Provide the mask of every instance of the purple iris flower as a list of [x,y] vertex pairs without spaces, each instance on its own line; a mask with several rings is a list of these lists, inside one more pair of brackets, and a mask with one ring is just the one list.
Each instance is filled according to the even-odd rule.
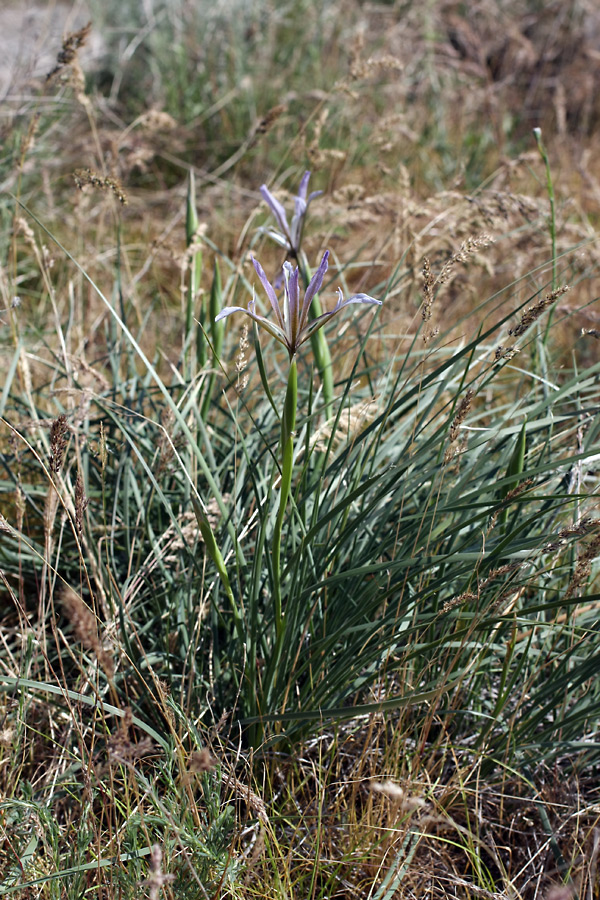
[[269,228],[269,235],[282,246],[287,248],[295,257],[299,252],[305,216],[310,202],[316,197],[322,194],[322,191],[316,191],[307,196],[308,183],[311,175],[310,171],[306,171],[301,180],[298,192],[294,199],[294,213],[290,227],[288,223],[286,212],[282,204],[274,197],[265,184],[260,187],[260,191],[271,211],[279,227],[279,232]]
[[299,270],[288,262],[284,262],[284,293],[281,303],[277,298],[274,287],[269,281],[261,265],[256,259],[252,258],[252,262],[270,302],[275,318],[270,320],[255,312],[256,302],[253,298],[246,309],[242,307],[226,307],[215,317],[218,321],[236,312],[243,312],[256,322],[287,348],[290,358],[294,357],[300,346],[304,343],[333,316],[346,306],[353,304],[381,305],[381,301],[362,293],[353,295],[345,301],[342,292],[338,287],[338,301],[333,309],[309,321],[309,310],[314,296],[320,291],[328,266],[329,251],[326,251],[318,268],[307,287],[302,299],[300,295]]

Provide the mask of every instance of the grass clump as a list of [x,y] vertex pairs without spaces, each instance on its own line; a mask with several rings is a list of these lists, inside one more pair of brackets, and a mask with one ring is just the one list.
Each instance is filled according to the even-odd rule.
[[[0,394],[2,639],[0,654],[0,892],[17,896],[199,897],[460,896],[593,896],[597,852],[598,616],[597,569],[600,535],[595,477],[599,367],[593,355],[595,254],[591,222],[571,220],[562,203],[547,131],[537,156],[508,163],[475,190],[441,184],[433,196],[417,197],[421,178],[440,179],[438,144],[414,180],[407,167],[393,195],[376,141],[360,146],[369,116],[353,124],[356,142],[341,159],[328,124],[360,110],[360,92],[338,111],[320,96],[310,101],[318,141],[285,142],[285,128],[248,144],[250,117],[214,128],[230,149],[205,161],[219,187],[214,218],[199,187],[210,180],[201,166],[159,201],[168,221],[157,238],[151,199],[105,153],[102,121],[86,91],[77,102],[91,128],[93,152],[72,167],[71,206],[55,221],[20,155],[2,213],[12,224],[2,260],[2,355],[5,377]],[[377,66],[357,50],[331,96],[341,97],[353,81],[392,71],[376,14],[366,37],[380,53]],[[322,44],[300,54],[284,21],[274,21],[269,44],[297,78],[308,84]],[[269,168],[274,146],[291,165],[264,185],[252,173]],[[195,11],[166,5],[152,11],[175,26]],[[527,165],[552,189],[551,204],[536,188],[524,190]],[[341,54],[337,18],[321,41]],[[250,65],[234,42],[224,68]],[[227,232],[219,216],[242,185]],[[66,36],[58,63],[71,67],[74,42]],[[322,194],[307,196],[307,163]],[[179,66],[193,62],[182,30]],[[150,42],[144,52],[160,69],[161,49]],[[339,305],[358,304],[330,321],[339,284]],[[189,102],[207,109],[202,82]],[[175,118],[168,94],[160,112]],[[219,86],[225,110],[231,83]]]

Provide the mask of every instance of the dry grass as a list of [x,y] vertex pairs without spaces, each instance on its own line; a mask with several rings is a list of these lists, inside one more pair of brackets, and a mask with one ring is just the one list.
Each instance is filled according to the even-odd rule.
[[[349,7],[347,34],[352,40],[346,75],[311,101],[307,92],[308,121],[294,137],[295,113],[290,98],[280,107],[277,121],[261,128],[268,110],[251,126],[255,136],[230,172],[218,177],[197,161],[202,132],[151,104],[132,121],[119,123],[104,104],[82,94],[72,67],[81,58],[85,66],[85,45],[70,64],[60,63],[60,119],[52,136],[54,153],[30,158],[27,134],[38,129],[39,102],[18,116],[22,135],[22,161],[4,185],[14,190],[18,179],[37,188],[23,197],[105,288],[113,278],[115,223],[121,221],[128,239],[120,245],[122,295],[141,323],[150,304],[160,296],[161,334],[177,341],[174,302],[178,296],[177,273],[184,250],[180,227],[185,174],[192,164],[201,187],[199,214],[209,240],[238,266],[247,254],[247,243],[238,235],[249,235],[259,204],[258,192],[247,187],[272,176],[269,161],[274,149],[284,144],[289,162],[309,157],[315,181],[326,190],[316,214],[337,229],[313,230],[306,250],[316,259],[322,247],[343,241],[345,259],[358,260],[345,274],[353,291],[390,283],[389,309],[402,315],[399,331],[410,327],[414,313],[410,300],[427,256],[436,275],[463,243],[487,231],[495,240],[494,246],[472,256],[469,270],[457,268],[438,303],[440,315],[450,311],[458,321],[481,298],[545,264],[548,258],[548,204],[541,161],[530,137],[532,126],[540,126],[550,145],[557,186],[557,245],[564,282],[571,282],[599,261],[594,228],[600,180],[594,128],[598,64],[592,49],[599,16],[589,3],[552,6],[537,18],[525,4],[477,3],[467,20],[459,16],[455,3],[437,2],[426,11],[416,5],[400,12],[393,6]],[[24,272],[19,279],[44,316],[47,302],[44,291]],[[469,161],[468,142],[481,129],[492,131],[494,143],[475,150],[476,161]],[[588,279],[580,307],[595,296],[593,280]],[[91,292],[84,299],[92,320],[103,312],[88,307],[95,302]],[[322,146],[344,158],[319,157],[315,148]],[[509,112],[519,117],[518,127],[506,126]],[[573,76],[573,66],[586,69],[586,80]],[[56,92],[56,74],[42,90]],[[594,314],[581,327],[596,327]],[[125,193],[128,208],[117,209]],[[25,256],[13,247],[15,261]],[[449,115],[460,108],[462,119]],[[442,150],[449,160],[436,159]]]
[[270,851],[253,854],[245,876],[251,897],[268,892],[276,867],[290,897],[310,886],[310,896],[360,897],[389,896],[408,898],[544,898],[568,876],[570,896],[595,896],[600,815],[594,779],[575,775],[566,783],[559,769],[537,771],[535,782],[509,772],[494,780],[482,773],[481,762],[453,751],[437,740],[438,749],[427,749],[419,739],[407,740],[407,721],[375,718],[322,735],[295,750],[290,758],[269,760],[263,794],[279,796],[276,814],[270,816],[263,837]]

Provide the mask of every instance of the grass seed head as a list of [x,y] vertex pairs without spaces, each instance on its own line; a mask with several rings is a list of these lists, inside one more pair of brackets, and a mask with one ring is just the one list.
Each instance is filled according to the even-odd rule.
[[50,431],[50,469],[53,474],[58,474],[62,468],[65,450],[68,442],[68,434],[69,430],[66,415],[61,414],[52,423]]
[[92,652],[108,678],[112,678],[114,674],[114,665],[111,653],[103,645],[99,636],[96,617],[78,594],[71,587],[67,587],[63,590],[61,598],[64,614],[72,625],[74,634],[83,647]]
[[208,749],[209,748],[202,748],[202,750],[192,752],[189,761],[189,772],[201,773],[214,770],[216,764],[216,760]]
[[259,122],[256,127],[255,134],[257,135],[265,135],[272,128],[275,123],[287,110],[287,106],[284,104],[279,104],[268,110],[266,114]]
[[458,405],[455,415],[450,427],[449,434],[449,442],[454,443],[459,435],[460,427],[464,421],[471,407],[475,392],[472,388],[468,388],[466,393]]
[[144,882],[149,888],[149,896],[150,900],[158,900],[162,888],[167,884],[173,881],[175,876],[171,874],[164,874],[162,870],[162,860],[163,856],[162,849],[158,843],[152,844],[150,863],[150,877]]
[[593,561],[597,558],[600,553],[600,534],[597,534],[589,543],[579,556],[571,579],[565,594],[565,600],[569,599],[574,596],[587,581],[591,573]]
[[521,336],[543,313],[547,309],[562,295],[569,291],[569,286],[564,286],[551,292],[533,306],[527,308],[519,323],[514,329],[510,329],[508,333],[514,337]]
[[235,363],[235,367],[237,374],[237,380],[236,387],[239,392],[243,391],[247,385],[248,381],[248,375],[245,371],[248,364],[246,354],[250,345],[248,338],[248,325],[244,322],[239,341],[239,351],[236,357]]
[[80,471],[77,472],[75,487],[75,523],[78,534],[81,535],[83,530],[84,515],[88,505],[88,499],[86,495],[82,476]]
[[126,205],[128,201],[124,190],[119,181],[115,178],[103,175],[89,168],[76,169],[73,176],[76,185],[79,190],[83,190],[87,184],[102,191],[109,191],[114,195],[121,205]]
[[46,75],[46,82],[49,82],[59,74],[63,72],[66,67],[72,67],[77,61],[78,52],[87,42],[93,24],[89,21],[84,27],[77,31],[67,34],[63,40],[61,49],[57,56],[56,64],[52,70]]

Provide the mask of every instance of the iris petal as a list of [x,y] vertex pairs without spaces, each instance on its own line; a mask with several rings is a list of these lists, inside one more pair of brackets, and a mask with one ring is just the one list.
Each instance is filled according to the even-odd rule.
[[269,281],[260,263],[252,256],[252,262],[270,302],[280,328],[285,332],[285,324],[277,299],[274,288]]
[[307,320],[311,302],[320,289],[322,285],[324,277],[327,271],[328,265],[329,251],[325,251],[320,266],[312,278],[306,290],[305,297],[303,302],[300,320],[300,327],[304,328]]
[[285,210],[283,206],[274,196],[269,190],[265,183],[260,188],[260,192],[262,195],[278,223],[279,226],[288,240],[290,239],[290,231]]
[[221,311],[215,318],[215,322],[217,322],[232,314],[232,313],[239,312],[248,313],[247,309],[243,307],[224,307]]
[[305,202],[307,193],[308,183],[311,175],[310,170],[306,170],[301,180],[298,191],[297,197]]
[[299,251],[304,223],[309,204],[312,200],[324,192],[316,191],[307,196],[307,191],[311,173],[308,169],[303,175],[297,193],[294,198],[294,212],[291,222],[291,227],[288,223],[286,212],[283,206],[274,196],[264,183],[259,190],[276,220],[281,234],[272,230],[266,230],[275,241],[286,246],[296,257]]

